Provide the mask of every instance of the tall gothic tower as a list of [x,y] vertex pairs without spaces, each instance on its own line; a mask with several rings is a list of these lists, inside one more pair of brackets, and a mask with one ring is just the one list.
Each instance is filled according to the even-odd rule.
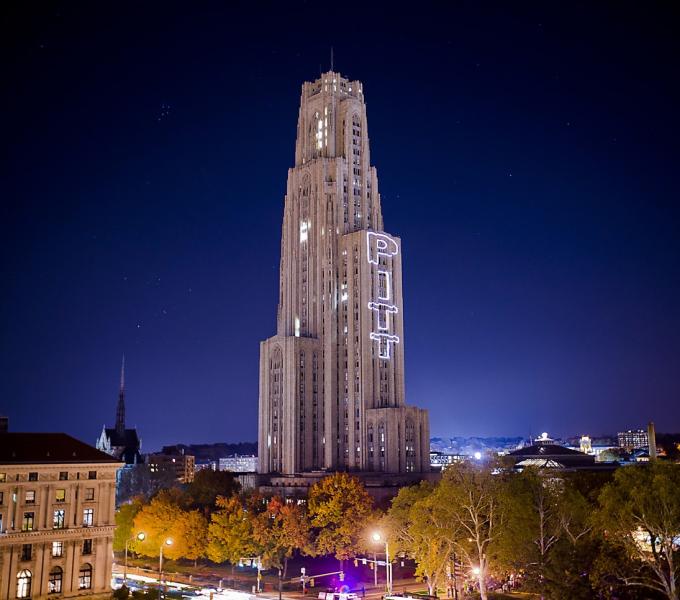
[[384,232],[376,168],[371,166],[365,102],[361,82],[347,80],[331,70],[314,82],[302,84],[294,167],[289,169],[282,230],[277,334],[261,343],[259,401],[259,472],[289,474],[321,470],[377,471],[391,473],[424,472],[429,470],[429,424],[426,410],[404,405],[404,349],[401,255],[401,239]]

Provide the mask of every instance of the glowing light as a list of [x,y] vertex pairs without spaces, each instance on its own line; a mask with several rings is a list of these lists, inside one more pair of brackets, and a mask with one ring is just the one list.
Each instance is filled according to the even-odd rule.
[[400,342],[399,336],[392,335],[385,333],[379,333],[371,332],[369,338],[379,342],[379,357],[388,360],[391,358],[391,349],[392,345]]
[[372,535],[372,539],[377,542],[381,540],[381,534],[378,532],[374,532]]
[[307,221],[301,221],[300,226],[300,243],[307,241],[308,236],[308,232],[310,225],[311,224]]
[[398,246],[395,240],[386,234],[373,232],[368,231],[367,234],[367,244],[368,262],[374,264],[378,264],[380,256],[390,257],[398,254]]
[[474,453],[474,458],[477,460],[481,460],[482,456],[481,452],[478,451]]
[[299,317],[296,316],[295,319],[295,331],[294,333],[295,337],[300,337],[300,321]]
[[472,569],[472,573],[477,576],[481,573],[479,572],[481,572],[479,567],[475,567]]

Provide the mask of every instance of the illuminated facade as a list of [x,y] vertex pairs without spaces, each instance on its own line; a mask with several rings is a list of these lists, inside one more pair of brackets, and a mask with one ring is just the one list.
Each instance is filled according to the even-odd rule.
[[384,232],[376,169],[371,166],[365,104],[361,82],[350,81],[331,71],[302,87],[294,167],[289,169],[282,230],[277,334],[261,343],[259,406],[259,472],[289,474],[323,470],[343,470],[397,473],[429,471],[429,427],[427,411],[405,405],[402,281],[400,239]]
[[57,433],[0,433],[0,598],[8,600],[20,599],[43,600],[50,598],[67,598],[110,599],[115,515],[116,472],[124,463],[65,434]]

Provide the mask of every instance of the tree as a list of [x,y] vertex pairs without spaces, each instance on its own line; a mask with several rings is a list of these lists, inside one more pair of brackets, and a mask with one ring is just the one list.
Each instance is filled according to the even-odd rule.
[[231,472],[225,471],[214,471],[211,469],[202,469],[196,473],[193,481],[186,486],[185,490],[186,500],[187,504],[193,508],[201,510],[204,514],[209,515],[216,507],[216,500],[218,496],[227,497],[240,492],[240,485]]
[[451,564],[452,546],[446,533],[448,528],[445,511],[441,509],[433,495],[434,487],[428,482],[423,481],[420,485],[402,488],[399,493],[393,500],[387,515],[383,518],[383,526],[387,530],[390,543],[396,553],[404,553],[416,561],[416,576],[427,583],[429,595],[436,595],[441,580]]
[[550,552],[560,539],[563,532],[560,510],[560,501],[563,489],[562,482],[536,469],[529,468],[511,477],[504,485],[503,499],[506,519],[497,548],[498,561],[513,571],[523,570],[526,583],[535,588],[542,591]]
[[338,560],[346,560],[353,557],[364,548],[368,525],[372,516],[373,503],[365,488],[359,479],[346,473],[336,473],[319,481],[310,488],[308,499],[308,509],[312,526],[316,532],[316,551],[321,554],[334,554]]
[[235,496],[225,497],[219,496],[216,501],[217,510],[211,514],[211,520],[208,528],[209,532],[209,541],[207,551],[208,559],[218,563],[228,561],[234,564],[243,557],[260,555],[261,548],[253,536],[253,519],[250,511],[246,510],[242,498]]
[[260,548],[260,552],[265,566],[273,566],[283,570],[284,578],[287,570],[287,561],[297,549],[304,554],[313,554],[314,550],[310,536],[311,528],[307,516],[297,504],[286,504],[279,496],[270,499],[264,512],[252,516],[253,536]]
[[[183,527],[184,512],[177,502],[177,495],[163,490],[137,513],[134,519],[134,533],[144,532],[145,538],[141,541],[137,540],[131,545],[137,553],[152,557],[159,556],[161,544],[164,548],[164,556],[175,559],[185,556],[186,548]],[[172,545],[164,545],[167,539],[172,539]]]
[[137,497],[127,504],[120,506],[116,513],[115,518],[116,528],[114,532],[113,545],[114,552],[124,552],[126,543],[134,537],[134,519],[143,506],[142,498]]
[[504,504],[501,499],[502,483],[501,476],[495,474],[491,465],[477,465],[469,463],[458,463],[447,467],[443,474],[442,479],[433,496],[433,500],[443,512],[447,525],[446,535],[452,549],[467,565],[470,571],[476,573],[481,599],[487,600],[486,580],[489,570],[491,556],[505,523]]
[[597,513],[597,521],[608,543],[620,551],[629,560],[613,562],[611,576],[626,586],[634,586],[654,590],[669,600],[679,600],[680,576],[680,466],[656,461],[647,465],[622,468],[615,473],[613,481],[605,486],[599,497],[600,508]]
[[183,541],[183,548],[182,557],[194,561],[194,566],[196,566],[197,560],[206,555],[208,542],[208,523],[204,515],[197,509],[192,511],[183,511],[177,527],[178,535]]

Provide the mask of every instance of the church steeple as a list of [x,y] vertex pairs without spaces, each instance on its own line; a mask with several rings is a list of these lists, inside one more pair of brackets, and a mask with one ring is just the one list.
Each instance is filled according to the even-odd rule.
[[119,395],[116,414],[116,431],[120,436],[124,435],[125,429],[125,383],[124,379],[125,361],[124,354],[122,358],[120,381]]

